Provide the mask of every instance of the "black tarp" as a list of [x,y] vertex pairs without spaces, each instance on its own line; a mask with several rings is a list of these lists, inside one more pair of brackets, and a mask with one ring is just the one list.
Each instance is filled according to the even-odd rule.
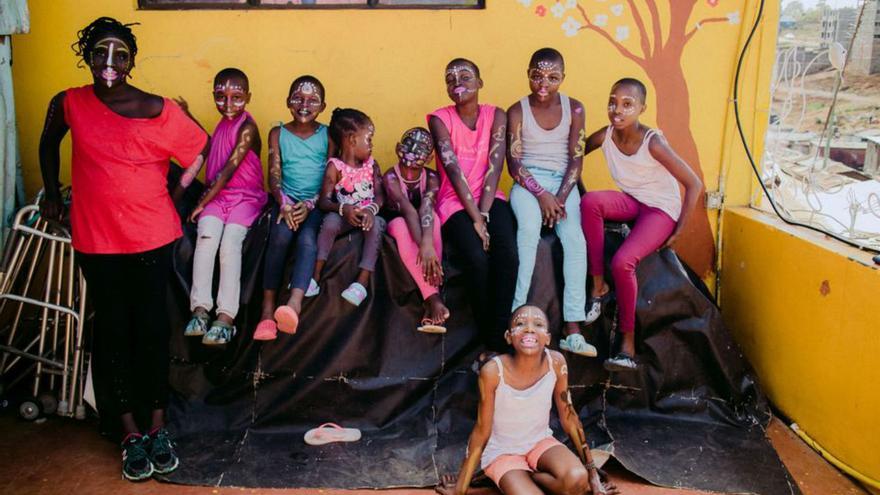
[[[423,310],[418,290],[399,260],[394,241],[386,235],[366,301],[357,309],[338,296],[357,273],[360,233],[338,238],[326,267],[321,295],[305,301],[298,334],[263,343],[250,339],[260,311],[262,255],[269,229],[265,216],[251,230],[245,242],[239,333],[224,349],[209,348],[181,334],[188,315],[187,292],[195,230],[190,224],[175,253],[176,278],[170,304],[173,323],[171,384],[175,394],[169,411],[183,464],[167,480],[175,483],[249,487],[383,488],[432,486],[441,474],[457,472],[477,407],[476,375],[469,368],[479,350],[461,275],[455,268],[455,252],[447,252],[444,297],[452,312],[446,335],[427,335],[414,331]],[[720,315],[701,282],[667,249],[646,258],[638,269],[640,289],[637,309],[638,353],[644,365],[638,373],[609,375],[602,368],[616,312],[612,301],[587,335],[599,348],[598,359],[567,355],[572,393],[593,445],[610,443],[615,457],[628,469],[658,485],[740,493],[779,494],[798,493],[787,472],[763,433],[771,413],[746,360],[723,326]],[[549,313],[555,346],[561,329],[561,265],[561,246],[552,234],[546,234],[539,249],[530,299]],[[310,448],[302,440],[305,431],[327,421],[363,430],[362,441]],[[615,251],[627,229],[623,225],[608,230],[606,257]]]

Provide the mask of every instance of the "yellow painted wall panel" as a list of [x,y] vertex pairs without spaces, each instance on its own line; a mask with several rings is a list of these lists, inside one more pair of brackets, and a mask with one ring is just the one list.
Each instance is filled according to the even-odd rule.
[[775,405],[827,450],[857,470],[875,479],[880,479],[880,460],[876,447],[880,442],[880,429],[877,424],[880,401],[880,368],[876,364],[880,349],[880,327],[878,293],[880,286],[880,271],[868,255],[816,234],[782,224],[778,219],[754,210],[739,208],[725,210],[723,260],[721,275],[722,311],[725,321],[758,373],[763,388]]

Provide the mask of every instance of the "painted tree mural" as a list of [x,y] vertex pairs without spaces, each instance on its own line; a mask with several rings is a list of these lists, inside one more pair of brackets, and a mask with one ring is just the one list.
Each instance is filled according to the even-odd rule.
[[[695,9],[701,2],[713,11],[718,5],[720,0],[593,0],[589,2],[574,0],[518,0],[520,4],[531,9],[536,16],[564,19],[561,28],[569,38],[586,32],[598,35],[610,44],[623,56],[641,67],[654,87],[656,95],[652,103],[656,105],[657,123],[673,147],[694,169],[702,180],[703,175],[697,146],[690,128],[690,104],[689,91],[682,63],[682,56],[688,44],[701,30],[714,23],[740,24],[740,13],[736,11],[691,21]],[[715,249],[707,212],[696,212],[683,236],[686,242],[679,242],[675,248],[688,265],[702,276],[708,274],[713,268]],[[638,38],[638,50],[630,50],[627,41],[633,36]],[[658,6],[659,2],[666,2],[668,15],[663,17]]]

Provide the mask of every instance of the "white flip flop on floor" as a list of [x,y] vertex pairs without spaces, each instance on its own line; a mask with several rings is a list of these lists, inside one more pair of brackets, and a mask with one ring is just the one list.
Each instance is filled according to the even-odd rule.
[[360,440],[361,436],[361,431],[355,428],[345,428],[333,423],[325,423],[306,432],[304,439],[305,443],[315,446],[335,442],[351,442]]

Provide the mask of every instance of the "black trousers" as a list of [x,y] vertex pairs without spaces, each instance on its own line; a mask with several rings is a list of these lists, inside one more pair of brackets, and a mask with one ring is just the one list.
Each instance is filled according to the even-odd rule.
[[172,243],[156,249],[136,254],[88,254],[77,252],[76,256],[87,282],[87,296],[94,310],[94,329],[92,343],[92,370],[99,411],[103,419],[109,414],[115,417],[132,412],[136,418],[148,418],[151,410],[165,408],[168,400],[169,350],[170,326],[168,315],[168,285],[171,269]]
[[498,352],[504,351],[507,347],[503,334],[508,329],[518,270],[518,261],[515,220],[509,203],[503,200],[495,199],[489,212],[490,218],[488,229],[490,236],[490,247],[488,252],[483,250],[482,243],[473,226],[473,221],[464,210],[457,212],[447,219],[442,228],[443,241],[450,243],[461,258],[462,266],[467,282],[469,300],[483,343],[488,349]]

